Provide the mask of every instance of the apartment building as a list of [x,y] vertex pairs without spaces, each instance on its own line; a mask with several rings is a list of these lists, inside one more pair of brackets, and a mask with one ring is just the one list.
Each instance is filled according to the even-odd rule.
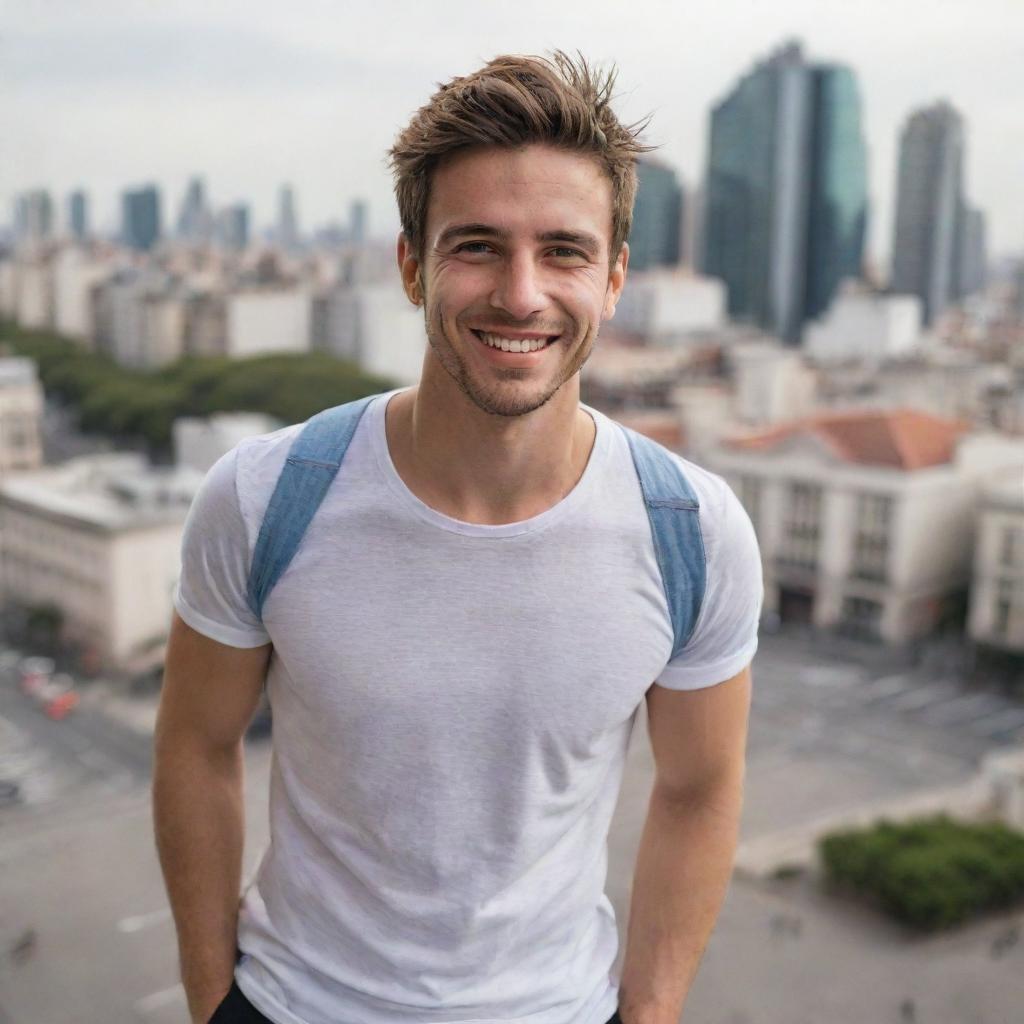
[[38,467],[43,461],[41,422],[44,409],[44,396],[34,361],[24,357],[0,357],[0,474],[5,475],[16,470],[29,470]]
[[984,489],[978,522],[968,625],[970,638],[981,648],[1024,656],[1024,470],[1013,469],[990,481]]
[[728,440],[707,455],[706,464],[727,478],[750,515],[761,545],[765,584],[765,612],[778,614],[783,621],[801,622],[899,646],[913,642],[944,626],[962,624],[971,574],[974,527],[983,480],[996,469],[1024,465],[1024,444],[998,435],[968,433],[968,424],[908,409],[827,412]]
[[273,432],[286,425],[276,418],[262,413],[233,412],[215,414],[208,417],[177,417],[172,426],[172,433],[175,464],[205,473],[210,469],[217,460],[246,438]]
[[171,616],[173,589],[180,573],[180,546],[185,518],[204,474],[191,469],[154,469],[136,452],[84,456],[59,465],[14,475],[0,481],[0,593],[5,607],[25,609],[49,603],[63,612],[63,639],[88,649],[108,668],[140,671],[158,663]]

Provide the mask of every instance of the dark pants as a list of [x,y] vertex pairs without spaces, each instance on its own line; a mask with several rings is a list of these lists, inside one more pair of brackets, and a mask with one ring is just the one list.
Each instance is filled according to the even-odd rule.
[[[238,987],[234,981],[232,986],[224,1000],[219,1004],[208,1024],[272,1024],[272,1022],[253,1007]],[[617,1011],[606,1024],[622,1024]]]

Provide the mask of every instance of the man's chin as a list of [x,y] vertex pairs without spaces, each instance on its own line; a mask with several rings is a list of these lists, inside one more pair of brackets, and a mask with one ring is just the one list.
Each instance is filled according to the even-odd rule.
[[512,388],[488,389],[479,388],[468,382],[460,382],[461,389],[477,408],[488,414],[505,418],[515,418],[523,416],[540,409],[551,400],[561,387],[538,389],[534,387],[517,387],[514,381]]

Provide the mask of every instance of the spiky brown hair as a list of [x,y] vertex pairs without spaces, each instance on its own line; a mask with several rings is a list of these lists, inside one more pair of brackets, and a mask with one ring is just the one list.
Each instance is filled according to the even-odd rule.
[[388,153],[403,232],[417,256],[422,259],[432,172],[447,155],[473,147],[486,146],[517,148],[540,142],[597,157],[612,184],[612,232],[610,255],[613,262],[630,231],[637,180],[635,165],[637,156],[654,148],[641,143],[638,137],[650,118],[631,125],[622,124],[609,106],[618,71],[613,67],[606,71],[593,70],[579,52],[575,61],[562,51],[555,51],[551,57],[504,55],[492,59],[483,68],[442,85],[402,131]]

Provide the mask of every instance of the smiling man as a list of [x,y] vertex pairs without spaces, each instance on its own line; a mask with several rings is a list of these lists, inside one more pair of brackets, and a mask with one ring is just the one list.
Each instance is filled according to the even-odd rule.
[[[400,135],[391,151],[402,230],[396,254],[406,295],[423,310],[428,343],[419,385],[327,410],[309,421],[240,443],[210,470],[187,522],[156,739],[154,798],[158,846],[177,927],[182,974],[193,1021],[293,1024],[676,1024],[727,887],[738,832],[751,678],[762,592],[759,554],[749,520],[723,480],[623,428],[579,400],[579,373],[625,285],[637,154],[645,149],[609,108],[613,80],[560,53],[553,58],[503,57],[440,88]],[[608,832],[637,709],[645,700],[656,772],[636,865],[622,971],[615,975],[619,933],[605,888]],[[242,840],[242,739],[265,682],[274,711],[270,845],[239,905]]]

